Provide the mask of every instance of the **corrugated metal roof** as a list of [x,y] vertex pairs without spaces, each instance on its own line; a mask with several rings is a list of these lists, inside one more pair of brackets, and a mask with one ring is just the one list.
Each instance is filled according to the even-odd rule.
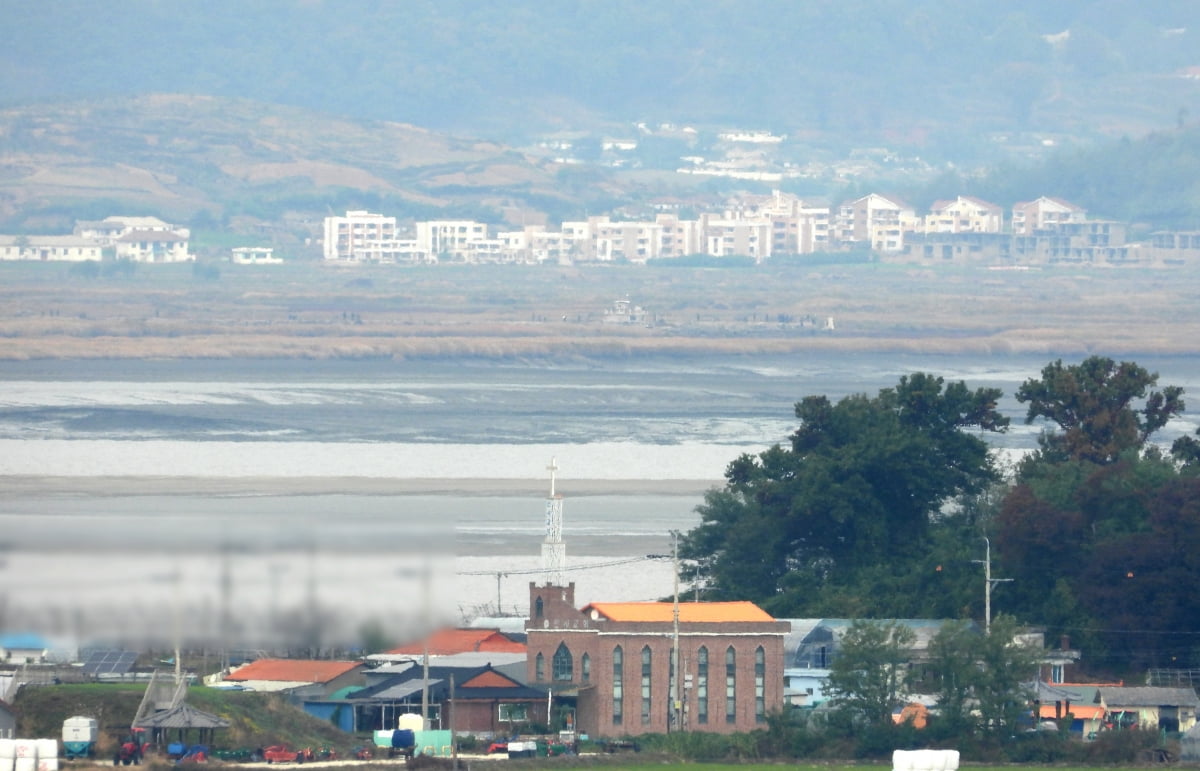
[[357,662],[309,660],[260,659],[235,670],[226,677],[226,681],[280,681],[314,683],[327,683],[363,665]]
[[[774,618],[753,603],[745,601],[731,602],[685,602],[679,604],[679,619],[681,623],[774,622]],[[620,622],[672,622],[674,617],[674,603],[666,602],[596,602],[582,608],[585,614],[595,613],[604,618]]]
[[1101,697],[1110,709],[1117,707],[1142,707],[1175,706],[1200,707],[1200,698],[1192,688],[1153,687],[1143,686],[1141,687],[1103,687],[1099,689]]

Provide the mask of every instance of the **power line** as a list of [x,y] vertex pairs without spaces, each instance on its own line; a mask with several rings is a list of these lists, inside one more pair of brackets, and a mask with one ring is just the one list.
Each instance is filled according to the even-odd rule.
[[[566,567],[561,568],[565,572],[616,566],[638,562],[649,561],[648,557],[637,557],[618,560]],[[501,573],[508,575],[527,575],[545,573],[544,569],[534,568],[535,569],[512,570],[457,571],[455,575],[486,575],[491,576]]]

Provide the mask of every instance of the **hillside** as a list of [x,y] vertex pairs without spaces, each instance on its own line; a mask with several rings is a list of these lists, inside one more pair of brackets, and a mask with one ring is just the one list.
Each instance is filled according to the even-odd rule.
[[[217,732],[216,748],[252,748],[285,742],[291,746],[333,746],[344,758],[347,750],[358,743],[355,738],[287,703],[282,697],[273,694],[219,690],[194,686],[188,691],[187,702],[195,708],[221,716],[232,722],[231,728]],[[76,715],[95,716],[100,724],[99,758],[108,755],[119,737],[127,734],[145,690],[145,684],[64,684],[51,687],[30,687],[21,689],[13,705],[19,716],[17,735],[23,737],[60,737],[64,718]]]
[[6,150],[0,170],[0,221],[19,214],[28,227],[69,232],[75,218],[90,211],[101,217],[115,211],[155,211],[179,221],[199,220],[215,226],[241,215],[262,219],[279,219],[289,212],[322,212],[371,203],[400,216],[474,215],[480,207],[498,207],[514,195],[554,197],[556,172],[550,164],[494,143],[461,139],[401,123],[347,120],[302,109],[226,98],[161,94],[0,110],[0,135]]
[[1195,84],[1171,76],[1196,64],[1199,10],[1188,0],[1060,0],[1056,2],[969,0],[811,0],[799,4],[757,0],[647,3],[625,0],[475,2],[325,3],[306,0],[266,0],[249,5],[231,0],[191,4],[122,0],[98,8],[81,0],[10,0],[0,38],[0,92],[9,103],[102,98],[161,91],[254,99],[365,119],[406,122],[462,134],[510,138],[553,130],[622,125],[641,120],[745,125],[781,131],[818,131],[871,146],[891,137],[929,138],[1031,129],[1059,134],[1135,134],[1174,124],[1180,108],[1197,112]]

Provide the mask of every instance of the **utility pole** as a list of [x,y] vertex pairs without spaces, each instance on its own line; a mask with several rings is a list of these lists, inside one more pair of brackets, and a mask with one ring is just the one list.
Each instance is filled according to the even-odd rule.
[[673,590],[673,633],[672,656],[673,684],[673,727],[675,731],[681,731],[682,700],[681,693],[682,674],[680,670],[679,627],[680,608],[679,603],[679,572],[678,549],[678,531],[672,531]]
[[991,608],[991,595],[992,589],[995,584],[1006,582],[1010,582],[1014,580],[1010,578],[992,578],[991,570],[990,547],[990,541],[988,537],[984,535],[985,547],[985,560],[971,560],[975,563],[981,563],[984,565],[985,579],[985,634],[990,634]]

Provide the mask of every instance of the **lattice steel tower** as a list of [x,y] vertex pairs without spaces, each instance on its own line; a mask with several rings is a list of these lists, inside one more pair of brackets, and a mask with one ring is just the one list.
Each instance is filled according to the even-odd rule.
[[553,457],[547,469],[550,473],[550,491],[545,503],[545,538],[542,545],[542,567],[544,580],[548,585],[560,586],[564,585],[564,574],[566,549],[562,538],[563,518],[563,499],[555,490],[555,475],[558,468]]

